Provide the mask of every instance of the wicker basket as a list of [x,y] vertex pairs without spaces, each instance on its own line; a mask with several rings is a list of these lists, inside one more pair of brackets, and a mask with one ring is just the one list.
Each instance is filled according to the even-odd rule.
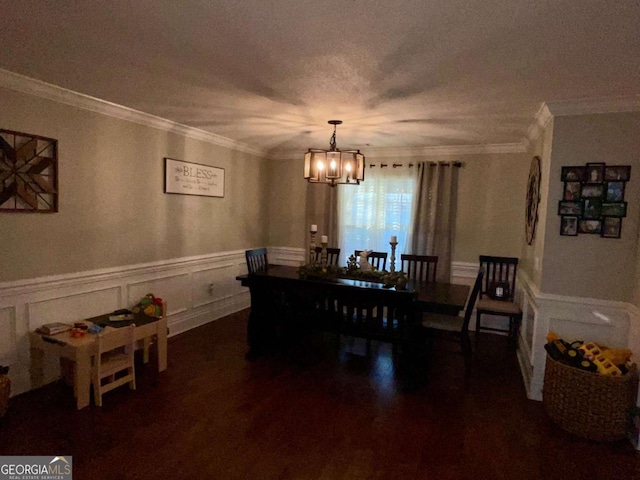
[[553,359],[547,355],[543,393],[543,401],[546,411],[555,422],[566,431],[594,441],[612,441],[626,438],[629,425],[630,408],[635,406],[638,384],[638,371],[635,363],[626,375],[618,376],[610,376],[584,371],[564,364]]

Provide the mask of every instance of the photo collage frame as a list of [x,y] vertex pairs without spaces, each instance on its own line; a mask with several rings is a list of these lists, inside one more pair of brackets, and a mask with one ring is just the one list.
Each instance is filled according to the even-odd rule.
[[625,187],[630,178],[631,166],[608,166],[604,163],[588,163],[583,166],[570,166],[562,167],[561,178],[564,184],[562,196],[558,206],[558,213],[561,217],[560,228],[560,236],[576,236],[580,234],[596,234],[606,238],[621,238],[622,219],[627,215],[627,203],[625,199]]

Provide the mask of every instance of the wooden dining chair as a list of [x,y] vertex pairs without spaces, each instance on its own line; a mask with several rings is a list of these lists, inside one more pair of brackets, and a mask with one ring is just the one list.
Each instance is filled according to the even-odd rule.
[[259,272],[263,272],[268,269],[268,265],[267,248],[256,248],[258,249],[246,250],[245,255],[248,273],[251,274]]
[[[338,266],[339,258],[341,250],[340,248],[327,247],[327,265]],[[315,258],[316,262],[320,262],[321,258],[321,254],[322,248],[317,246],[315,249],[315,254],[316,252]]]
[[332,307],[333,318],[332,326],[338,335],[346,335],[352,337],[365,339],[367,352],[371,351],[371,341],[378,341],[392,343],[394,355],[397,347],[413,339],[413,328],[417,326],[416,317],[417,313],[413,293],[407,290],[403,291],[398,291],[387,289],[381,289],[374,293],[364,288],[354,289],[336,289],[329,294],[329,303]]
[[444,339],[451,340],[460,341],[461,351],[467,357],[471,352],[471,344],[469,336],[469,325],[478,296],[482,286],[482,282],[484,274],[484,270],[480,267],[470,295],[467,301],[464,316],[456,316],[431,313],[424,313],[422,319],[422,327],[431,335],[435,334]]
[[[369,254],[367,258],[373,267],[378,270],[385,270],[386,266],[387,256],[388,256],[387,252],[376,252],[374,251]],[[360,256],[362,250],[355,250],[354,254],[357,260]]]
[[[518,258],[489,256],[480,255],[479,259],[480,265],[486,271],[476,310],[476,341],[478,337],[477,333],[482,330],[504,332],[508,333],[512,344],[517,344],[517,338],[522,315],[521,309],[514,301],[516,278],[518,262]],[[509,325],[507,329],[492,327],[482,326],[481,317],[484,314],[509,317]]]
[[436,276],[437,266],[438,260],[438,256],[401,254],[401,260],[402,270],[406,275],[408,279],[424,282],[436,282]]
[[135,324],[124,327],[107,329],[99,334],[97,340],[97,349],[91,374],[96,406],[102,406],[102,398],[103,394],[125,384],[129,384],[129,389],[136,390],[134,357],[135,347]]

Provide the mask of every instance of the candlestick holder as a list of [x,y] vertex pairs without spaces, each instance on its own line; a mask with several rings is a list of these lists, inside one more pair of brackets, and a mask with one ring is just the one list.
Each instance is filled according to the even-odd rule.
[[327,248],[328,242],[321,242],[321,247],[322,245],[321,252],[321,257],[320,259],[322,267],[323,272],[327,272]]
[[390,272],[394,273],[395,271],[395,262],[396,258],[395,255],[396,247],[398,243],[397,241],[395,242],[391,241],[393,242],[390,242],[391,249],[390,264]]
[[316,236],[316,231],[311,230],[310,233],[310,240],[309,261],[309,265],[313,265],[315,262]]

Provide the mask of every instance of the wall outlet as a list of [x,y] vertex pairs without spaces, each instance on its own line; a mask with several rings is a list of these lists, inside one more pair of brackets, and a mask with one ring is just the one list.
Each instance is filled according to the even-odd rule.
[[214,293],[214,285],[215,284],[211,283],[208,286],[208,291],[209,295],[213,295]]

